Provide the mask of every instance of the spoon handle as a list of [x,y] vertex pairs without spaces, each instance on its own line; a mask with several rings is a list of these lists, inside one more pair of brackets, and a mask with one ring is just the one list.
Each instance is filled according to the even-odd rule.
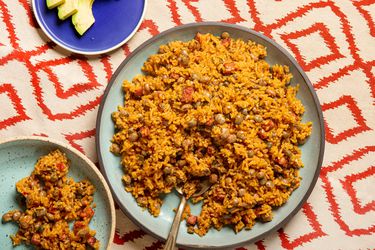
[[187,200],[182,194],[180,203],[175,215],[166,243],[165,242],[164,250],[173,250],[175,246],[178,232],[179,231],[179,227],[183,212],[187,202]]

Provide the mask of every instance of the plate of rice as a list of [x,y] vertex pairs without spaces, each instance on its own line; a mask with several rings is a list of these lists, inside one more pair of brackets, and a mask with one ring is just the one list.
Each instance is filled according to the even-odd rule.
[[1,249],[29,249],[33,247],[37,249],[108,249],[114,236],[115,219],[114,204],[110,190],[103,177],[95,165],[79,151],[69,146],[47,138],[35,136],[31,137],[20,137],[3,140],[0,144],[1,180],[1,196],[3,201],[0,205],[0,209],[2,224],[2,233],[0,237]]
[[311,193],[319,175],[324,151],[324,128],[320,104],[309,79],[292,56],[278,44],[258,32],[236,25],[208,22],[179,26],[163,32],[144,43],[125,59],[114,74],[104,94],[97,118],[97,150],[102,171],[109,184],[120,207],[132,220],[157,238],[166,239],[174,217],[174,209],[178,207],[179,197],[174,188],[180,187],[188,199],[199,189],[201,183],[208,180],[211,186],[207,192],[190,200],[184,212],[177,239],[177,245],[190,248],[217,248],[232,247],[259,240],[281,227],[297,213]]

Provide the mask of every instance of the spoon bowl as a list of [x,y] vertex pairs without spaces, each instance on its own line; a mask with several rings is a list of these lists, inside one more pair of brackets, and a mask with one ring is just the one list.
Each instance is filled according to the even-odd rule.
[[[191,196],[188,198],[194,198],[199,196],[203,194],[210,188],[212,184],[210,183],[208,179],[204,179],[199,185],[199,189]],[[181,186],[177,186],[179,187],[175,187],[175,189],[182,197],[183,195],[183,191]]]
[[175,190],[179,193],[181,198],[179,206],[177,210],[166,242],[164,248],[164,250],[173,250],[176,244],[177,236],[184,209],[189,198],[194,198],[199,196],[205,193],[211,187],[211,183],[207,180],[209,179],[204,179],[200,184],[200,189],[196,191],[193,195],[188,198],[186,198],[184,194],[181,186],[177,187],[175,187]]

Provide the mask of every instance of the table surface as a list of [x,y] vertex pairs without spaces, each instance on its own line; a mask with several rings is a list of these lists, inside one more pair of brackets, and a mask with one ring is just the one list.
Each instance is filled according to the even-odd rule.
[[[238,24],[258,31],[275,40],[295,57],[306,72],[313,84],[321,103],[325,119],[326,137],[325,157],[320,177],[315,188],[307,202],[294,218],[283,228],[261,241],[241,247],[236,250],[255,249],[371,249],[375,246],[375,196],[373,191],[375,176],[375,0],[298,1],[274,0],[270,1],[252,0],[179,0],[149,1],[144,21],[133,38],[119,49],[107,55],[87,58],[73,56],[48,40],[36,23],[28,0],[0,0],[0,138],[24,135],[41,135],[67,142],[84,153],[93,161],[97,162],[95,151],[95,121],[101,96],[113,72],[124,58],[145,40],[169,28],[186,23],[205,21],[219,21]],[[162,249],[163,243],[144,233],[120,211],[116,209],[117,221],[116,233],[112,249]]]

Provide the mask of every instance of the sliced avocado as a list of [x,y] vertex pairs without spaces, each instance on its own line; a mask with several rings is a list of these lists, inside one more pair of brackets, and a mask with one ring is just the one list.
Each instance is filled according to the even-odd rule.
[[66,1],[64,0],[46,0],[47,5],[48,9],[52,9],[64,3]]
[[94,1],[95,0],[78,0],[78,11],[72,17],[72,22],[75,27],[76,31],[81,35],[83,35],[92,25],[95,21],[92,10],[92,5]]
[[58,16],[60,20],[64,20],[74,14],[78,11],[78,0],[65,0],[65,3],[62,4],[58,6]]

